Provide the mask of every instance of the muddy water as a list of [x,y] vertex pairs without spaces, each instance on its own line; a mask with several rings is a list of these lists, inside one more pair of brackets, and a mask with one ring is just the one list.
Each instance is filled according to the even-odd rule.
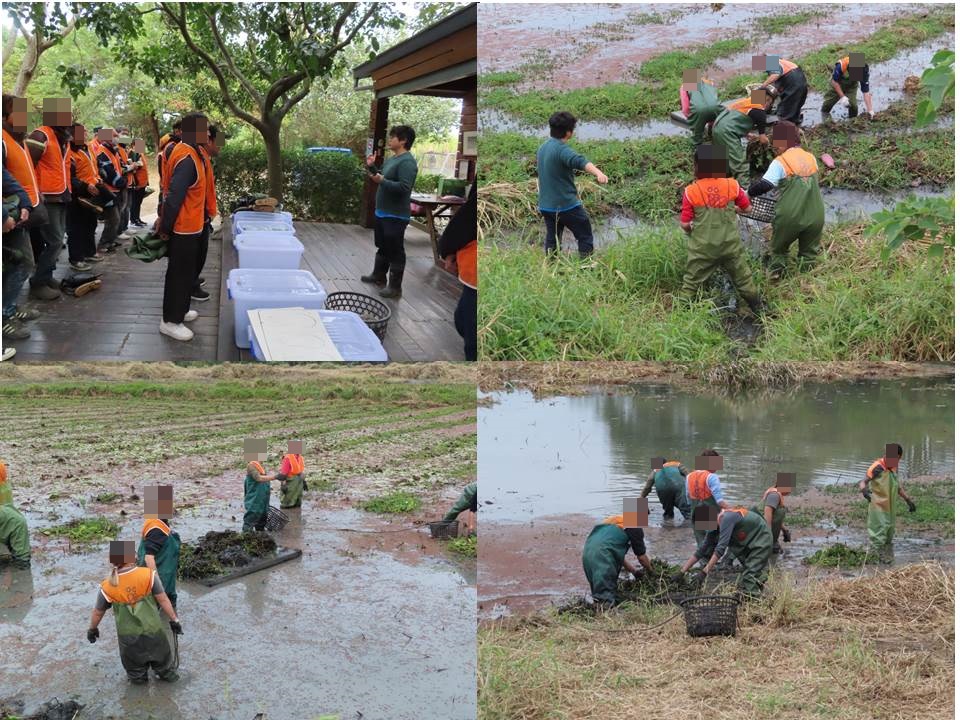
[[[550,51],[556,68],[548,79],[531,79],[532,86],[566,89],[629,81],[637,65],[670,48],[704,45],[735,36],[738,27],[752,34],[752,22],[762,16],[783,15],[809,9],[809,5],[727,3],[717,12],[706,5],[602,4],[503,5],[494,3],[480,6],[481,19],[478,43],[481,73],[513,69],[526,61],[525,52],[540,49]],[[922,5],[849,4],[842,6],[821,6],[828,15],[788,29],[784,35],[766,38],[757,52],[767,51],[772,44],[781,54],[800,53],[792,47],[813,37],[828,43],[856,40],[868,35],[890,19],[922,10]],[[664,15],[664,23],[638,24],[632,20],[643,13]],[[673,10],[682,14],[679,19],[669,16]]]
[[[340,528],[376,529],[385,525],[351,510],[322,510],[307,499],[302,514],[293,510],[290,524],[275,536],[279,544],[303,549],[303,557],[212,589],[184,581],[178,585],[180,612],[185,632],[180,642],[181,680],[173,685],[153,681],[146,687],[130,686],[120,666],[113,620],[108,614],[101,625],[101,640],[90,646],[84,637],[98,582],[106,573],[105,545],[90,553],[68,555],[51,545],[35,556],[32,571],[0,570],[0,699],[25,700],[27,710],[55,696],[85,702],[90,717],[165,718],[249,718],[262,711],[268,718],[303,718],[326,714],[344,718],[475,718],[475,563],[453,561],[430,543],[425,529],[383,535],[390,544],[424,549],[402,555],[357,544],[360,535],[336,530]],[[186,542],[210,530],[239,527],[243,509],[237,501],[187,510],[174,525]],[[139,520],[127,522],[120,537],[136,537]]]
[[[480,481],[484,488],[478,596],[482,618],[526,611],[585,588],[580,561],[583,539],[599,518],[622,511],[622,497],[639,495],[653,455],[675,456],[692,468],[694,455],[705,447],[716,447],[726,459],[721,479],[730,502],[753,505],[779,472],[796,472],[799,496],[808,487],[857,482],[888,441],[900,442],[905,450],[901,478],[933,474],[952,475],[955,459],[953,437],[954,387],[952,379],[913,379],[812,385],[794,393],[732,399],[699,394],[664,385],[637,385],[630,391],[538,400],[525,392],[492,394],[493,404],[479,409]],[[655,492],[650,495],[648,542],[651,555],[679,563],[692,553],[692,532],[679,515],[672,521],[664,521]],[[797,534],[781,563],[797,570],[801,558],[830,542],[863,543],[863,537],[829,524]],[[898,562],[934,555],[952,561],[953,544],[897,536]]]

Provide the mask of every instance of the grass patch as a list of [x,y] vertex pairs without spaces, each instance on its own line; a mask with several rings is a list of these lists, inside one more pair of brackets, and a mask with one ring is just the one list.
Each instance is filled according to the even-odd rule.
[[555,90],[544,88],[518,94],[504,86],[502,75],[494,78],[495,82],[488,91],[486,75],[480,77],[481,99],[483,105],[516,116],[528,124],[543,125],[552,113],[559,109],[567,110],[582,120],[611,119],[640,121],[667,113],[676,108],[679,82],[683,69],[708,66],[715,59],[747,50],[750,46],[750,40],[743,38],[721,40],[706,46],[664,53],[644,62],[635,72],[637,83],[613,83],[602,86],[569,90]]
[[[919,46],[954,29],[954,11],[947,6],[937,7],[929,6],[923,13],[906,15],[879,29],[863,40],[852,44],[832,43],[819,46],[817,50],[802,56],[788,58],[803,67],[810,88],[823,93],[829,89],[831,73],[838,59],[853,52],[862,52],[871,66],[890,59],[902,51]],[[722,95],[730,97],[744,95],[745,83],[761,81],[764,76],[758,73],[735,75],[725,82],[722,89]]]
[[121,498],[121,494],[114,492],[105,492],[97,495],[94,499],[96,502],[105,504],[109,503],[113,503]]
[[[710,301],[693,304],[674,300],[679,295],[685,264],[685,236],[675,227],[658,227],[635,233],[596,253],[586,264],[569,255],[548,262],[539,248],[482,246],[484,272],[481,281],[484,300],[477,310],[481,356],[486,360],[630,360],[720,362],[728,359],[734,347]],[[769,282],[758,261],[751,260],[755,280],[773,310],[751,355],[764,361],[887,360],[916,361],[952,361],[954,354],[952,251],[943,259],[929,258],[923,248],[903,246],[887,261],[880,260],[884,239],[865,237],[861,225],[828,226],[824,235],[822,260],[813,271],[776,284]]]
[[816,17],[824,17],[828,12],[821,10],[809,10],[801,12],[759,17],[754,22],[754,28],[759,32],[763,34],[770,35],[780,34],[789,28],[798,25],[803,24]]
[[390,513],[394,514],[414,512],[418,510],[422,507],[422,502],[419,497],[411,493],[403,491],[396,492],[370,499],[361,503],[360,507],[367,512],[379,513],[383,514]]
[[41,534],[52,537],[64,537],[76,544],[92,544],[115,539],[117,534],[120,530],[120,526],[112,521],[104,517],[98,517],[73,520],[67,523],[40,530]]
[[476,558],[477,556],[477,536],[473,535],[468,537],[460,537],[453,539],[448,542],[447,547],[453,552],[462,556]]
[[521,81],[525,77],[520,71],[501,71],[486,73],[483,76],[483,82],[486,86],[493,87],[503,86],[515,84]]
[[[635,717],[642,706],[644,717],[692,718],[718,714],[730,720],[755,720],[769,718],[867,720],[900,715],[909,706],[912,716],[945,720],[952,717],[954,570],[926,562],[854,580],[832,580],[797,590],[785,582],[783,592],[772,590],[764,600],[742,608],[737,638],[692,639],[687,636],[682,618],[652,630],[653,619],[632,610],[587,617],[569,617],[547,612],[478,629],[478,719],[523,718],[530,720],[600,720],[616,716]],[[864,599],[868,599],[875,622],[864,623]],[[774,680],[758,668],[778,667]],[[681,664],[684,672],[664,672]]]
[[802,560],[803,564],[837,568],[852,568],[859,567],[868,562],[868,555],[866,551],[850,547],[842,543],[836,543],[826,548],[819,550]]

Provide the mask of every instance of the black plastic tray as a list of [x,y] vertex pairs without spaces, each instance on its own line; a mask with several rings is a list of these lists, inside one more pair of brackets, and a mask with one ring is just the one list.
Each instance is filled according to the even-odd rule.
[[225,575],[197,580],[192,580],[187,582],[196,582],[207,587],[213,587],[273,566],[298,558],[302,555],[302,550],[290,548],[280,547],[275,556],[259,559],[241,568],[235,570]]

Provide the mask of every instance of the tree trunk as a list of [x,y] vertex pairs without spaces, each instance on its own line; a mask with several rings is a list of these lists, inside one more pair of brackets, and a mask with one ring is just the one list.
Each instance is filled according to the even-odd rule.
[[149,123],[152,135],[153,147],[159,152],[160,133],[159,126],[159,122],[155,113],[152,113],[149,118]]
[[269,195],[282,202],[282,198],[284,182],[279,126],[270,124],[266,129],[260,131],[265,143],[267,158],[267,163]]
[[25,34],[26,46],[24,55],[12,94],[17,97],[25,97],[25,93],[26,89],[33,77],[39,58],[37,40],[36,35]]

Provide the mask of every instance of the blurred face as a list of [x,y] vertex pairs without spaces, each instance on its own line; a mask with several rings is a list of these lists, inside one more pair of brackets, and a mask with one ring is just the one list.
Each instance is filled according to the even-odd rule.
[[136,553],[133,541],[111,541],[109,553],[110,563],[116,566],[120,566],[134,563],[136,559]]
[[135,151],[142,154],[146,152],[145,140],[141,139],[137,139],[134,143],[134,147]]
[[42,112],[43,124],[52,127],[68,127],[72,125],[72,117],[71,100],[68,98],[44,98],[42,104]]
[[777,473],[777,478],[776,485],[777,491],[784,495],[789,495],[796,486],[796,478],[795,473]]
[[76,145],[84,145],[86,141],[85,129],[83,125],[79,124],[75,124],[72,129],[73,141]]
[[112,144],[115,133],[113,128],[101,128],[97,134],[97,139],[102,143],[108,144]]
[[205,146],[209,155],[212,157],[216,157],[220,152],[225,143],[225,139],[222,132],[219,132],[216,138],[210,138],[209,136]]
[[387,141],[387,146],[393,153],[402,152],[405,150],[404,142],[395,136],[389,135]]
[[292,454],[303,454],[303,442],[299,440],[292,440],[288,442],[288,452]]
[[9,129],[13,132],[27,132],[27,102],[26,98],[14,98],[12,104],[13,109],[6,121]]
[[205,144],[209,138],[208,127],[208,123],[206,118],[193,118],[184,122],[182,129],[182,137],[183,141],[196,145]]
[[245,439],[243,444],[244,450],[244,459],[248,462],[258,462],[262,463],[267,461],[267,441],[259,439]]
[[145,517],[152,519],[168,519],[172,518],[174,513],[173,500],[173,488],[169,485],[162,486],[146,486],[144,489],[144,511]]
[[718,512],[717,508],[707,505],[700,505],[694,509],[693,523],[695,529],[707,532],[718,529]]

